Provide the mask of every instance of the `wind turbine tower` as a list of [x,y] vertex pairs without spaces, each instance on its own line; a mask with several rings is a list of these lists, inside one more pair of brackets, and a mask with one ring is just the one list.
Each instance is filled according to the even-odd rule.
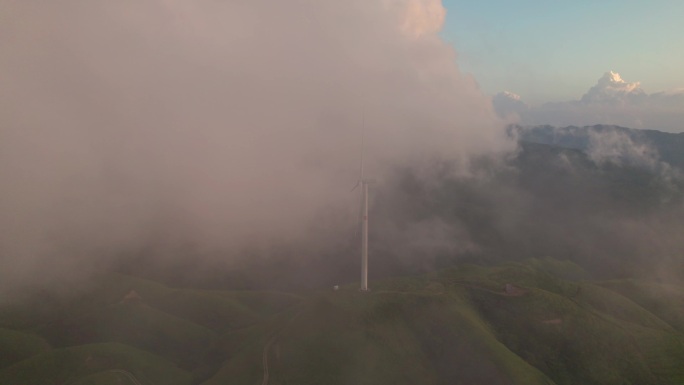
[[360,176],[355,187],[351,190],[354,191],[360,184],[361,188],[361,204],[360,211],[361,233],[361,280],[360,291],[368,291],[368,206],[369,186],[375,183],[375,179],[364,178],[364,160],[363,137],[362,135],[362,148],[361,155]]
[[360,291],[368,291],[368,205],[369,185],[375,182],[373,179],[362,179],[361,184],[362,182],[362,236],[361,259],[361,284]]

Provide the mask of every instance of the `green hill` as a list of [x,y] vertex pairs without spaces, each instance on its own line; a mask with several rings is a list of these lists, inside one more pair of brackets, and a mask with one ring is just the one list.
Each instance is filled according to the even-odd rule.
[[74,347],[53,350],[33,357],[11,366],[0,371],[0,383],[5,384],[37,385],[66,384],[78,381],[82,384],[89,379],[102,378],[109,375],[103,372],[115,370],[131,372],[144,385],[160,384],[177,385],[189,384],[191,377],[189,373],[179,369],[169,362],[157,356],[122,344],[112,343],[105,344],[91,344]]
[[11,364],[26,359],[43,352],[50,348],[49,344],[44,339],[34,335],[18,331],[0,328],[0,369],[10,365]]
[[[374,281],[371,292],[361,294],[353,284],[337,290],[293,293],[180,289],[125,275],[107,275],[93,284],[51,295],[40,293],[36,298],[0,308],[0,351],[4,360],[0,372],[1,384],[125,384],[130,373],[143,384],[258,384],[267,376],[269,384],[581,384],[684,384],[684,335],[682,331],[682,291],[680,287],[632,280],[590,282],[581,268],[567,261],[530,259],[524,262],[490,266],[462,265],[424,275]],[[44,306],[35,309],[38,298]]]
[[79,317],[48,325],[41,333],[57,346],[72,346],[86,343],[117,342],[124,343],[157,354],[175,362],[187,364],[198,358],[203,352],[217,337],[216,333],[206,328],[188,321],[165,313],[144,304],[132,303],[119,303],[96,309],[91,313]]
[[678,285],[657,283],[633,279],[626,279],[624,280],[615,280],[599,283],[604,287],[619,293],[629,298],[644,308],[655,314],[674,328],[680,332],[684,332],[684,287]]
[[[654,374],[653,360],[657,360],[655,352],[643,347],[658,345],[654,341],[669,335],[680,340],[682,335],[675,335],[670,327],[653,315],[617,294],[594,289],[592,285],[552,281],[540,273],[516,267],[487,276],[498,280],[502,287],[508,282],[515,285],[513,293],[500,292],[484,286],[469,285],[467,290],[471,302],[492,327],[499,338],[506,346],[526,361],[548,375],[558,384],[620,384],[627,383],[650,384],[678,384],[683,377],[684,369],[679,364],[684,356],[674,355],[658,364],[666,368],[658,375]],[[535,285],[524,284],[535,281],[541,284]],[[610,307],[601,306],[610,302]]]
[[352,286],[337,292],[315,293],[277,325],[271,338],[250,339],[207,384],[217,384],[239,378],[238,383],[254,383],[261,377],[265,350],[269,364],[269,379],[277,384],[396,383],[458,384],[463,383],[514,384],[552,383],[561,384],[680,384],[684,378],[682,335],[657,316],[621,294],[593,284],[562,280],[547,272],[565,264],[533,260],[523,264],[509,264],[490,268],[468,265],[417,278],[396,279],[378,282],[371,293],[358,293]]

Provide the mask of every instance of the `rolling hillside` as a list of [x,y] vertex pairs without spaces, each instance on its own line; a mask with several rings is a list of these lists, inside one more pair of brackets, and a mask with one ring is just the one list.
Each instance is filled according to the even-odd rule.
[[546,259],[485,267],[465,264],[421,276],[387,279],[373,284],[371,293],[359,293],[355,284],[336,290],[297,293],[214,291],[171,288],[157,283],[124,275],[105,275],[91,285],[33,297],[45,306],[27,300],[0,308],[0,349],[3,353],[0,384],[104,384],[130,383],[129,374],[142,384],[256,384],[267,378],[269,384],[476,384],[681,384],[684,380],[684,318],[681,313],[684,287],[635,280],[587,281],[582,269],[572,263]]

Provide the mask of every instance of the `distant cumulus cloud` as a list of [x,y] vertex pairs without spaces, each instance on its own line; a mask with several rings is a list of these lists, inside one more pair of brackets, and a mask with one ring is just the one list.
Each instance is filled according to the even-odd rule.
[[623,80],[619,74],[610,70],[604,74],[598,81],[598,83],[589,90],[580,100],[584,103],[611,103],[631,101],[639,101],[648,96],[640,87],[640,82],[629,83]]
[[634,128],[654,129],[675,132],[684,131],[684,88],[648,94],[642,89],[639,82],[627,82],[616,72],[608,71],[579,100],[554,103],[546,103],[539,106],[529,106],[518,96],[509,92],[500,93],[494,96],[492,101],[495,109],[500,116],[509,119],[513,119],[524,125],[539,125],[546,124],[558,126],[603,124],[618,125]]
[[502,118],[511,119],[519,119],[520,117],[530,107],[524,102],[523,102],[520,96],[508,91],[498,93],[494,96],[492,101],[495,109]]

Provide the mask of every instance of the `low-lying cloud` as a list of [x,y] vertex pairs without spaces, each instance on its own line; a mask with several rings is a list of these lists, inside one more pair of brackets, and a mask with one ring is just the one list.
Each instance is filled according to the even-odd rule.
[[472,155],[510,148],[489,99],[480,92],[474,80],[458,71],[453,50],[437,36],[445,15],[439,0],[264,1],[214,1],[150,0],[46,2],[27,0],[0,2],[0,212],[0,278],[5,282],[81,268],[82,263],[154,245],[176,245],[188,242],[212,252],[266,239],[303,237],[319,210],[340,207],[355,221],[356,196],[347,192],[357,179],[361,123],[365,119],[368,172],[379,178],[395,164],[418,163],[436,158],[463,160]]

